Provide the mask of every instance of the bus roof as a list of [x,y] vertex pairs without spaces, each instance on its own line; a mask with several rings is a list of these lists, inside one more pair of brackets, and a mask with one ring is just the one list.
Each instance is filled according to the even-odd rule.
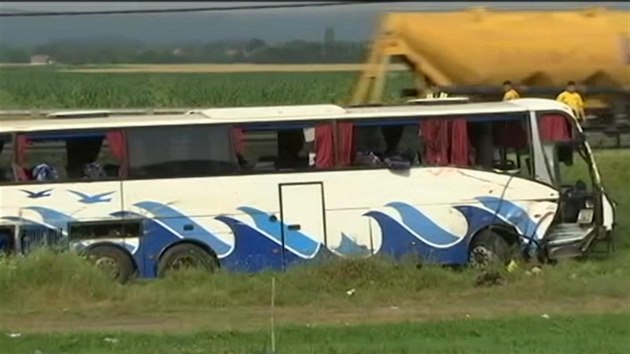
[[291,121],[345,119],[364,119],[384,117],[393,118],[416,117],[450,117],[460,115],[473,115],[526,112],[532,110],[559,110],[571,115],[570,109],[565,105],[556,101],[547,99],[519,99],[505,102],[496,102],[435,105],[424,106],[412,105],[343,108],[335,105],[311,105],[223,108],[195,110],[182,114],[139,115],[115,116],[92,118],[17,119],[0,121],[0,133],[85,129],[101,129],[146,126],[162,126],[208,124]]

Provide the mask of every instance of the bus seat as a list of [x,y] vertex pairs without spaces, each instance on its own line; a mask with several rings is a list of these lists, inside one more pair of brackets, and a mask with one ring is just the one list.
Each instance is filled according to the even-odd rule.
[[97,163],[88,163],[83,166],[84,177],[90,179],[98,179],[107,177],[107,173],[105,171],[104,167]]
[[31,170],[31,174],[35,180],[40,181],[44,181],[55,180],[59,178],[57,170],[52,166],[45,163],[39,163]]

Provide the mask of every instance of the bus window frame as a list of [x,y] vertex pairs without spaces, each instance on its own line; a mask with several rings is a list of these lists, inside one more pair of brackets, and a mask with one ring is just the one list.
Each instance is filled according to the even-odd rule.
[[[357,120],[349,119],[339,119],[335,120],[335,125],[346,122],[351,123],[355,126],[375,126],[411,124],[414,123],[420,125],[420,121],[435,119],[443,120],[464,119],[468,122],[508,122],[513,121],[525,123],[527,138],[529,156],[533,158],[535,155],[532,125],[529,112],[506,112],[504,113],[496,113],[486,114],[482,113],[474,114],[453,115],[423,116],[418,116],[399,118],[376,117]],[[495,173],[508,175],[508,172],[500,172],[490,169],[486,169],[473,165],[468,166],[452,164],[442,166],[421,164],[413,166],[409,169],[429,168],[436,167],[448,167]],[[340,167],[336,158],[336,163],[337,171],[385,170],[388,170],[387,166],[381,165],[372,166],[362,165],[352,165]],[[532,171],[529,177],[524,176],[520,177],[531,181],[542,182],[536,179],[536,167],[532,158]],[[485,119],[475,118],[475,116],[492,117],[501,115],[511,115],[519,118],[509,119]],[[339,152],[338,133],[335,136],[335,150],[338,155]],[[355,122],[367,122],[369,123],[358,124]],[[386,124],[378,124],[383,121]]]
[[[30,180],[19,181],[13,170],[13,181],[6,183],[1,183],[2,186],[21,185],[61,184],[74,183],[86,183],[109,182],[122,181],[126,179],[128,175],[128,154],[125,154],[119,168],[119,176],[96,179],[68,178],[57,180],[42,181]],[[100,133],[107,134],[108,131],[113,131],[115,130],[124,131],[126,128],[113,127],[108,128],[98,128],[94,129],[90,128],[84,129],[76,129],[70,130],[66,129],[60,130],[50,130],[24,131],[8,133],[12,136],[14,145],[12,150],[12,154],[11,158],[12,164],[17,164],[18,155],[15,146],[19,136],[40,135],[51,135],[67,133],[71,130],[70,134],[91,133]],[[125,137],[124,142],[126,149],[128,144]]]
[[[0,186],[10,185],[14,183],[16,178],[13,169],[14,158],[16,137],[14,133],[0,133],[0,138],[8,138],[9,146],[9,150],[4,143],[0,152],[0,156],[2,156],[8,152],[9,166],[6,166],[12,177],[11,181],[0,180]],[[7,141],[1,140],[5,143]]]
[[[127,170],[127,174],[123,181],[148,180],[160,180],[202,178],[210,178],[230,176],[236,176],[240,175],[240,171],[236,171],[232,173],[225,173],[214,175],[192,176],[162,177],[135,177],[131,176],[130,142],[129,133],[131,130],[138,129],[149,129],[164,128],[166,126],[154,125],[149,125],[145,126],[134,126],[122,128],[125,133],[126,154]],[[197,127],[201,126],[210,127],[227,127],[231,129],[226,130],[231,132],[234,125],[234,123],[221,123],[219,124],[187,124],[171,125],[166,127],[173,129],[179,127]],[[230,153],[235,164],[239,168],[232,134],[228,134],[225,138],[229,140],[230,144],[229,145]]]
[[[573,138],[570,140],[573,147],[579,145],[587,150],[586,158],[578,153],[580,157],[588,166],[590,181],[593,190],[599,189],[601,183],[599,182],[598,173],[595,169],[595,160],[592,154],[591,150],[583,130],[576,119],[568,114],[569,113],[559,110],[538,110],[532,112],[538,128],[538,136],[537,138],[542,148],[543,143],[540,134],[539,120],[543,115],[552,114],[562,116],[569,124]],[[545,167],[552,181],[552,186],[555,188],[560,188],[561,176],[555,176],[552,170],[545,152],[541,152],[545,163]]]

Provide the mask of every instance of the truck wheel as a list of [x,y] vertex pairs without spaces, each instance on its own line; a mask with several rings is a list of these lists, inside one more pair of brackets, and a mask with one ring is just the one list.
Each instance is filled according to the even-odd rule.
[[485,268],[490,266],[505,265],[510,261],[510,248],[507,242],[499,235],[489,230],[484,230],[474,238],[469,250],[469,265],[474,268]]
[[134,273],[134,264],[129,254],[116,246],[102,245],[91,248],[87,250],[87,254],[95,265],[107,275],[112,278],[123,284],[130,280]]
[[181,243],[170,248],[161,256],[158,266],[158,275],[163,276],[173,271],[189,268],[199,268],[207,270],[209,272],[214,272],[218,267],[218,262],[215,256],[212,255],[200,247],[196,245],[188,243]]

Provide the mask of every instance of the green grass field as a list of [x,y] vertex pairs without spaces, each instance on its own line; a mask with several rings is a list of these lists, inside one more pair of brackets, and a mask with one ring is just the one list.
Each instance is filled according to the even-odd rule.
[[[563,317],[558,318],[520,317],[492,321],[467,319],[437,323],[408,323],[384,325],[338,326],[333,327],[291,326],[279,327],[276,336],[276,353],[351,354],[414,353],[466,353],[475,354],[498,353],[525,354],[544,353],[567,354],[616,353],[621,354],[630,352],[630,315],[598,315]],[[269,333],[265,331],[245,332],[215,332],[202,331],[189,334],[134,334],[119,332],[96,334],[27,334],[19,338],[0,337],[0,347],[9,349],[9,353],[74,353],[78,354],[125,353],[133,354],[142,353],[163,354],[204,353],[269,353]]]
[[[21,109],[44,108],[48,109],[71,108],[140,108],[205,107],[297,104],[341,103],[350,96],[352,86],[358,77],[358,73],[346,72],[246,73],[83,73],[63,72],[48,68],[10,68],[0,68],[0,109]],[[406,75],[394,71],[391,76],[387,99],[392,99],[400,94],[400,90],[405,87],[412,87]]]

